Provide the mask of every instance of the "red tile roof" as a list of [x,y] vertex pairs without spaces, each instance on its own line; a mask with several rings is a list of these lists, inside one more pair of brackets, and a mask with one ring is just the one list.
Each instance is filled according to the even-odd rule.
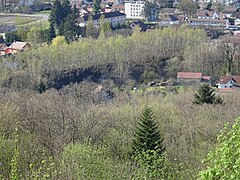
[[205,80],[209,80],[210,82],[211,77],[209,76],[203,76],[201,77]]
[[196,72],[178,72],[177,77],[177,78],[186,79],[201,79],[202,77],[202,73]]
[[237,76],[227,75],[225,76],[221,76],[219,82],[219,84],[226,84],[231,80],[232,80],[237,83],[240,83],[240,76]]
[[220,93],[231,93],[235,91],[235,88],[219,88],[218,91]]

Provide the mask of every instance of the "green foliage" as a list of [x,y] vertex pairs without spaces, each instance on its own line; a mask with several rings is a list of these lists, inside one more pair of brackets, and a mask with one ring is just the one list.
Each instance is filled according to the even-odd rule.
[[151,108],[147,107],[145,107],[143,114],[142,114],[139,119],[141,121],[138,123],[138,127],[136,128],[136,132],[135,132],[132,146],[132,150],[131,154],[133,155],[136,154],[153,150],[157,152],[158,154],[162,154],[163,153],[165,149],[162,144],[163,140],[161,137],[160,132],[159,132],[155,117]]
[[158,17],[159,9],[157,9],[157,6],[156,1],[152,2],[148,1],[146,1],[144,7],[144,13],[143,11],[145,18],[149,21],[156,21]]
[[65,37],[63,36],[58,36],[52,40],[52,45],[56,47],[60,46],[64,44],[66,44]]
[[11,32],[7,32],[5,35],[7,44],[8,43],[11,43],[15,41],[25,41],[27,40],[27,36],[28,32],[27,30],[20,30],[22,29],[15,31]]
[[225,127],[220,135],[217,140],[218,142],[216,149],[208,154],[208,157],[205,162],[206,163],[207,169],[199,173],[199,179],[206,180],[226,179],[231,180],[235,180],[240,178],[240,141],[240,118],[238,118],[232,127],[232,129],[228,131],[228,126],[225,126]]
[[55,25],[56,25],[57,28],[59,28],[61,23],[63,19],[63,10],[62,12],[63,8],[61,2],[59,0],[55,0],[52,7],[50,15],[49,22]]
[[212,6],[212,2],[209,2],[207,5],[206,9],[209,10],[210,10]]
[[28,33],[27,36],[28,36],[28,40],[34,43],[48,42],[47,41],[48,29],[44,27],[32,27]]
[[66,41],[69,43],[76,39],[80,34],[80,29],[77,25],[77,20],[79,16],[79,12],[75,5],[72,11],[71,8],[70,1],[68,0],[63,0],[62,4],[57,0],[56,0],[53,5],[50,16],[49,20],[50,22],[50,27],[49,32],[48,43],[50,43],[54,37],[55,36],[53,32],[55,32],[54,27],[55,25],[59,36],[65,36]]
[[69,43],[77,39],[77,38],[80,33],[80,26],[79,28],[76,24],[76,20],[74,15],[73,14],[69,14],[66,19],[63,26],[63,36],[64,36],[66,41]]
[[29,165],[30,169],[30,173],[29,178],[33,180],[40,180],[38,179],[45,180],[51,180],[55,178],[60,174],[57,170],[56,165],[53,160],[52,157],[47,157],[43,152],[42,157],[43,158],[39,166],[37,167],[33,167],[37,165],[31,164]]
[[21,175],[19,171],[19,155],[18,140],[18,130],[16,127],[15,134],[14,146],[14,151],[13,156],[11,162],[11,167],[10,178],[8,179],[13,180],[19,180],[21,177]]
[[50,25],[48,33],[48,43],[50,44],[55,37],[56,37],[56,35],[53,23],[50,23]]
[[194,96],[195,96],[195,98],[193,102],[195,104],[200,105],[205,103],[208,104],[222,104],[223,102],[220,97],[216,97],[215,95],[215,91],[212,87],[211,88],[209,84],[205,83],[206,84],[201,85],[198,91]]
[[72,13],[71,9],[71,5],[69,0],[63,0],[62,3],[62,17],[61,17],[64,21],[68,16],[68,15]]
[[94,16],[90,15],[89,14],[88,19],[86,26],[86,32],[85,30],[86,37],[96,37],[98,32],[97,31],[94,25],[93,21],[93,17]]
[[157,74],[153,71],[145,70],[141,77],[140,78],[141,81],[144,82],[148,83],[149,82],[156,80],[160,78],[158,74]]
[[[165,156],[165,154],[162,154],[160,157],[159,155],[156,151],[152,150],[148,150],[148,151],[140,153],[133,157],[136,164],[134,169],[133,172],[133,178],[131,179],[149,179],[153,180],[162,179],[168,180],[173,179],[175,175],[174,175],[171,163],[169,162]],[[178,175],[178,179],[182,179],[179,177]]]
[[177,7],[179,10],[183,12],[187,15],[191,17],[195,15],[196,15],[198,6],[197,6],[196,2],[195,2],[191,0],[181,0]]
[[93,0],[93,14],[97,14],[100,13],[101,8],[100,4],[101,6],[101,0]]
[[[0,137],[0,179],[8,179],[12,168],[11,168],[13,164],[12,163],[14,162],[12,162],[15,151],[14,144],[15,146],[15,142],[13,140],[5,138],[6,137]],[[15,156],[17,155],[16,153]]]
[[120,164],[115,161],[106,153],[106,149],[103,147],[94,147],[90,145],[84,144],[71,144],[66,146],[62,155],[61,162],[61,170],[63,179],[87,179],[85,180],[98,179],[106,180],[115,179],[126,179],[127,168],[124,164]]

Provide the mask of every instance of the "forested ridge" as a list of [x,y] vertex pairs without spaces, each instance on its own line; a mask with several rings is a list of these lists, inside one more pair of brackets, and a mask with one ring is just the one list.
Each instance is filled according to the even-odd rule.
[[[152,92],[142,89],[139,93],[132,90],[133,86],[140,86],[155,80],[163,81],[175,79],[178,71],[188,71],[199,72],[217,79],[222,73],[228,72],[229,62],[223,57],[223,44],[208,42],[204,29],[182,27],[172,27],[141,33],[136,30],[130,37],[117,36],[96,39],[86,38],[69,44],[52,42],[52,45],[32,49],[18,54],[13,59],[6,57],[0,63],[0,179],[192,179],[238,178],[238,164],[227,157],[239,157],[239,150],[233,153],[230,146],[236,148],[239,120],[235,121],[239,116],[239,98],[238,94],[216,95],[214,88],[202,85],[196,93],[196,87],[180,87],[168,86],[163,88],[164,92]],[[111,90],[115,94],[110,98],[103,98],[98,89],[102,85],[103,90]],[[238,70],[237,62],[232,63],[232,73],[237,74]],[[6,62],[18,63],[18,66],[7,66]],[[230,124],[224,128],[225,123]]]
[[[204,30],[190,28],[183,26],[179,28],[172,27],[145,33],[141,33],[136,30],[133,35],[128,37],[118,36],[96,39],[87,38],[70,44],[55,44],[19,54],[15,59],[20,62],[19,67],[20,71],[12,75],[12,70],[6,69],[5,64],[1,64],[1,83],[9,85],[16,83],[20,86],[37,86],[42,80],[47,86],[54,87],[54,83],[56,83],[56,79],[60,81],[67,76],[72,79],[67,81],[75,83],[79,81],[78,73],[82,73],[87,68],[92,74],[97,73],[101,75],[94,81],[99,81],[102,79],[118,79],[120,84],[124,84],[127,80],[132,79],[139,82],[142,74],[146,71],[164,79],[175,78],[178,71],[192,71],[201,72],[206,75],[209,75],[216,79],[223,73],[227,73],[227,63],[220,48],[221,44],[212,44],[208,42]],[[22,85],[25,78],[29,80],[27,85]],[[235,71],[238,72],[237,68]]]

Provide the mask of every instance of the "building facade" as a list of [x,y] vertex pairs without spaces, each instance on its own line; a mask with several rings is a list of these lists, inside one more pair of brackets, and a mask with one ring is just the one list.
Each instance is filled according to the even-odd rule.
[[226,20],[210,19],[201,19],[195,18],[191,18],[188,20],[189,24],[189,25],[194,26],[205,26],[218,27],[227,28],[228,26],[228,21]]
[[[106,21],[110,22],[111,26],[114,28],[120,25],[120,26],[125,24],[126,22],[126,14],[125,14],[118,12],[108,12],[110,13],[106,13],[96,14],[92,16],[93,20],[94,27],[95,26],[99,26],[100,24],[100,17],[103,16],[104,16],[104,21]],[[83,27],[87,25],[87,20],[88,22],[89,15],[85,15],[82,17],[80,17],[78,21],[79,21],[79,26]]]
[[144,16],[143,10],[144,12],[144,6],[145,2],[141,1],[134,1],[132,2],[125,2],[125,10],[126,18],[129,19],[142,19],[146,18]]

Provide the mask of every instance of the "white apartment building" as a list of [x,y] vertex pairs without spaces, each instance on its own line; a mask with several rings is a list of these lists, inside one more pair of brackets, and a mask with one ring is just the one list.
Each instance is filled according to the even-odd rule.
[[143,19],[145,18],[143,13],[144,9],[144,6],[145,2],[143,1],[134,1],[130,2],[125,2],[125,10],[126,18],[129,19]]

